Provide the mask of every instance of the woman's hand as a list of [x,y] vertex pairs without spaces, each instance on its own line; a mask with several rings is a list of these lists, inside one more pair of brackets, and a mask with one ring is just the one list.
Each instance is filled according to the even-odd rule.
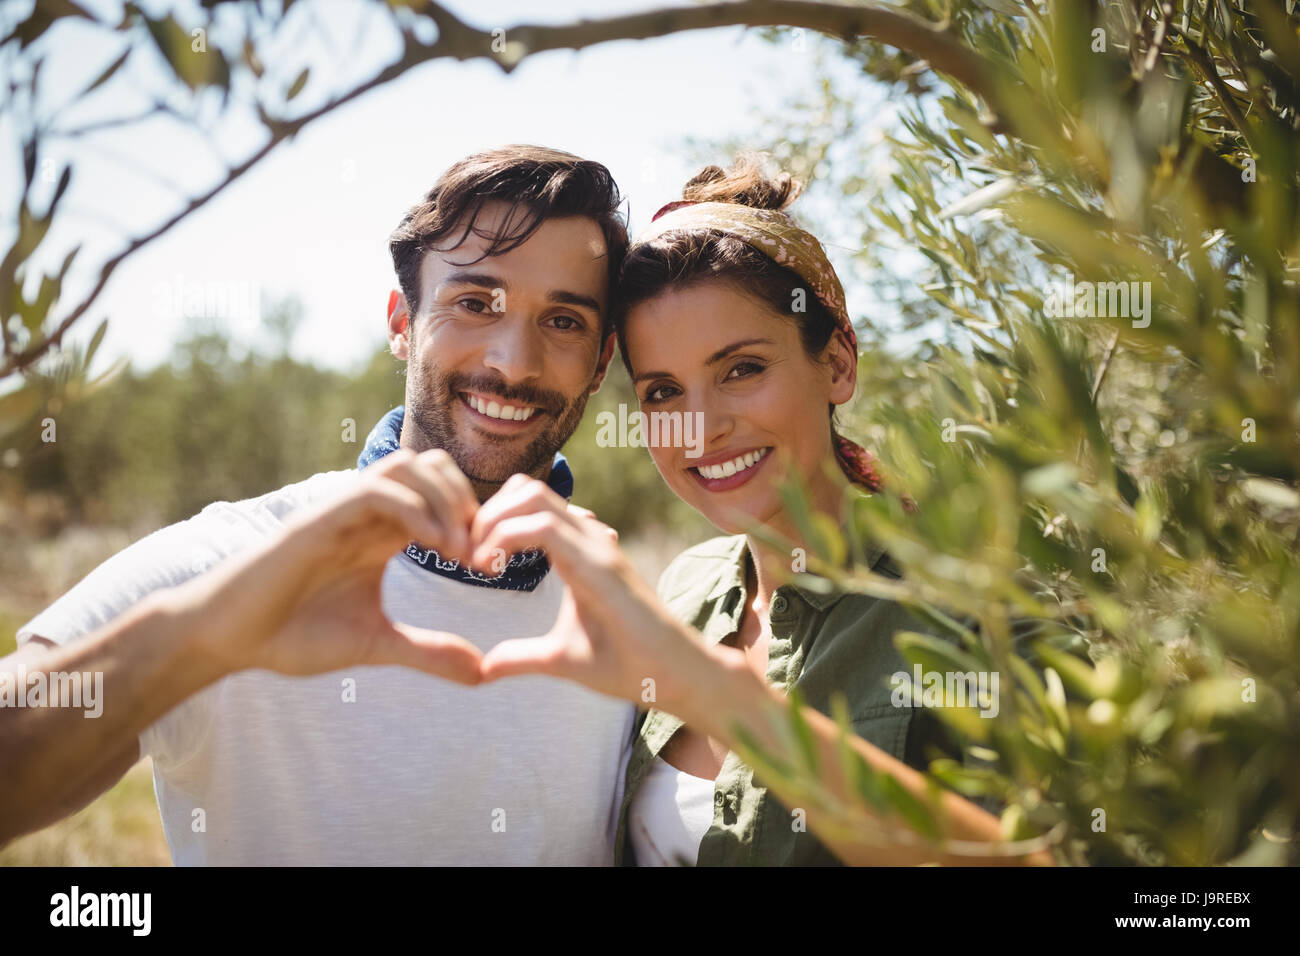
[[542,637],[507,640],[487,651],[480,670],[485,681],[524,673],[540,673],[574,680],[602,693],[660,707],[686,719],[690,689],[701,690],[718,670],[689,629],[680,623],[632,568],[617,543],[616,533],[584,509],[573,507],[541,481],[516,474],[479,510],[471,525],[470,536],[476,543],[470,565],[486,568],[494,555],[541,546],[567,586],[555,627]]
[[369,467],[348,494],[290,518],[280,536],[249,553],[238,555],[177,589],[175,599],[201,621],[208,652],[227,662],[228,669],[263,668],[293,675],[315,674],[357,665],[405,665],[464,684],[478,684],[481,653],[462,637],[391,622],[382,609],[381,580],[386,563],[413,539],[445,556],[466,559],[469,551],[468,528],[479,506],[469,482],[444,451],[412,452],[400,449]]

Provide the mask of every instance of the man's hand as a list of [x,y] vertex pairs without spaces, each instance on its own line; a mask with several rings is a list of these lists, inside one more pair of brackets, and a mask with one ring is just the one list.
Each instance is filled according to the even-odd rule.
[[387,562],[413,540],[444,555],[464,559],[469,557],[469,528],[479,506],[468,481],[445,451],[431,450],[418,455],[403,448],[366,469],[356,487],[342,497],[291,517],[280,535],[255,551],[237,556],[177,589],[176,599],[184,605],[207,609],[204,639],[210,652],[224,660],[229,669],[263,668],[294,675],[316,674],[351,666],[404,665],[465,684],[479,683],[479,650],[459,636],[391,622],[382,610],[381,578]]

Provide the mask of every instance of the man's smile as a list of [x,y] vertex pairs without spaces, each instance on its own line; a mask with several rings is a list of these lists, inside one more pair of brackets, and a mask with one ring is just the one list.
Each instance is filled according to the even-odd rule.
[[516,401],[511,402],[489,393],[463,391],[458,393],[461,403],[472,413],[471,417],[476,423],[488,425],[493,431],[515,432],[524,430],[529,427],[527,423],[538,417],[538,413],[546,414],[541,408]]

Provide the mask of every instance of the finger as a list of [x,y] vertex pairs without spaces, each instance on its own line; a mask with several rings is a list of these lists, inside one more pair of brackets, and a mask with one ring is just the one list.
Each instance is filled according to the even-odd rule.
[[415,458],[415,453],[409,449],[400,448],[377,460],[365,470],[365,477],[375,477],[384,476],[396,469],[404,466]]
[[549,512],[568,519],[568,502],[543,482],[525,475],[514,475],[494,495],[478,509],[470,529],[471,540],[482,542],[493,525],[509,517],[540,512]]
[[479,669],[482,680],[487,682],[501,678],[531,674],[562,676],[565,660],[563,645],[551,636],[513,639],[504,641],[490,649],[483,657]]
[[588,523],[604,532],[611,540],[617,543],[619,539],[619,534],[617,530],[599,520],[595,513],[588,508],[572,504],[568,504],[568,513],[576,518],[580,523]]
[[367,662],[377,666],[394,665],[410,667],[459,683],[473,686],[481,682],[480,670],[482,655],[478,648],[459,635],[392,622],[384,640],[379,642],[373,660]]
[[472,485],[450,454],[442,450],[428,453],[430,463],[443,477],[445,484],[453,499],[453,505],[464,519],[467,527],[477,512],[480,504]]
[[478,506],[471,492],[466,493],[466,487],[452,481],[448,465],[455,467],[445,451],[434,449],[417,456],[402,467],[394,468],[386,477],[390,480],[410,487],[425,499],[434,517],[445,528],[445,534],[435,549],[448,556],[465,560],[469,551],[469,525]]
[[514,553],[535,548],[542,548],[567,578],[569,569],[582,566],[583,541],[587,540],[582,531],[568,523],[565,518],[549,510],[504,518],[491,526],[475,548],[471,562],[473,566],[489,567],[493,555]]
[[[430,545],[443,540],[447,535],[443,526],[433,515],[427,501],[416,491],[401,483],[385,479],[378,479],[368,483],[368,487],[358,496],[354,505],[372,520],[376,516],[384,518],[398,527],[407,540],[414,540]],[[402,542],[397,542],[397,548],[403,547]]]

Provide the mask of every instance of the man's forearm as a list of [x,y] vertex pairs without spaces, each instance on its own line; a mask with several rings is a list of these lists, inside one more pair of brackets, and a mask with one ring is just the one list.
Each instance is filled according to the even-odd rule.
[[[224,665],[201,644],[198,611],[185,603],[173,588],[151,594],[98,631],[68,647],[50,647],[18,654],[0,663],[0,681],[10,682],[11,700],[0,711],[0,844],[49,822],[51,805],[64,806],[138,738],[139,733],[183,700],[222,676]],[[61,706],[57,686],[75,673],[83,683],[88,677],[102,699],[95,701],[96,717],[84,707]],[[43,701],[33,702],[36,686],[46,688]]]

